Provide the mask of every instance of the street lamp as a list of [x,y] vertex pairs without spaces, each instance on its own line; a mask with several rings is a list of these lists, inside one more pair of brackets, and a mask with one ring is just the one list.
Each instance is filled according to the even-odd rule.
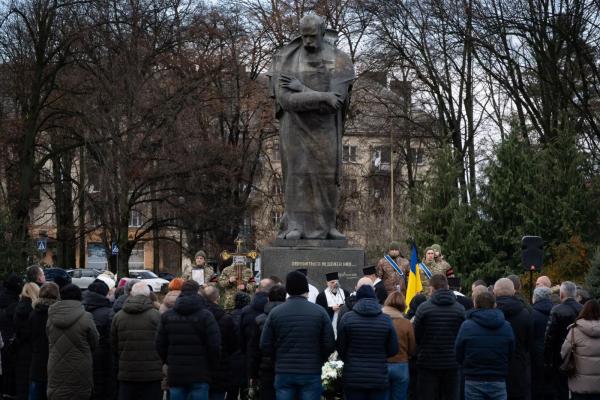
[[185,203],[185,199],[183,196],[179,196],[181,197],[178,197],[178,203],[180,207],[179,214],[180,212],[179,233],[179,265],[180,269],[179,270],[181,274],[183,271],[183,226],[182,209]]

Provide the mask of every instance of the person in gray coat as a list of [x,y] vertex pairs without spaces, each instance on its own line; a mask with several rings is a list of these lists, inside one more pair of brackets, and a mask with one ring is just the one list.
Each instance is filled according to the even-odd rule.
[[49,400],[89,400],[91,396],[93,387],[93,378],[92,353],[98,343],[99,337],[92,315],[85,311],[81,303],[82,296],[81,291],[78,287],[72,284],[68,284],[61,289],[60,296],[62,300],[50,306],[48,310],[48,319],[47,326],[49,347],[47,395]]

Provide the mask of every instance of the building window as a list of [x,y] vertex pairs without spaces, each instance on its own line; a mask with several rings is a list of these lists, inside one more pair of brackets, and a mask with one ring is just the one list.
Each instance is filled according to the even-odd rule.
[[280,145],[278,140],[274,140],[272,146],[271,153],[271,157],[273,161],[279,161],[281,160]]
[[128,263],[129,269],[144,269],[144,243],[137,243],[133,249],[132,249],[130,257]]
[[129,227],[136,227],[134,228],[141,227],[143,224],[143,216],[141,212],[137,210],[131,210],[130,218]]
[[280,223],[281,225],[282,216],[283,216],[282,212],[278,211],[272,211],[271,214],[271,220],[274,227],[279,227]]
[[411,148],[411,162],[416,165],[420,165],[424,164],[425,157],[423,148],[419,147],[420,148]]
[[351,145],[344,145],[343,148],[343,162],[349,162],[353,163],[357,162],[357,146]]
[[390,146],[378,146],[374,148],[373,155],[373,166],[376,170],[383,171],[390,169]]

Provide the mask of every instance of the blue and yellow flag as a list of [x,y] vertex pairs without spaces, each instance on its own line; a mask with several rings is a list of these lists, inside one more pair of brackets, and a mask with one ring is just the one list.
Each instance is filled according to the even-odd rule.
[[420,263],[418,258],[417,251],[415,244],[413,242],[410,260],[410,269],[406,293],[406,298],[407,310],[408,312],[408,307],[413,297],[421,292],[423,288],[422,285],[420,275]]

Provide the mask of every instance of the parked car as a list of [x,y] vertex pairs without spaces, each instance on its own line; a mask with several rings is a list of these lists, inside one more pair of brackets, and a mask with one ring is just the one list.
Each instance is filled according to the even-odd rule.
[[[147,283],[151,286],[154,292],[161,292],[163,286],[168,286],[169,282],[165,279],[159,277],[151,271],[145,270],[130,270],[128,276],[128,277],[120,279],[125,282],[129,279],[137,279],[142,280]],[[118,285],[122,285],[121,281]]]
[[171,274],[172,273],[161,271],[163,272],[159,272],[158,275],[159,277],[164,279],[170,282],[171,281],[175,278],[175,275]]
[[88,286],[103,272],[98,270],[89,268],[83,268],[79,269],[72,269],[67,271],[68,275],[72,278],[72,283],[79,287],[79,288],[83,290],[88,288]]
[[43,268],[44,275],[47,282],[54,282],[58,277],[62,278],[64,282],[70,283],[73,281],[67,272],[67,271],[62,268],[56,267],[50,267],[46,268]]

